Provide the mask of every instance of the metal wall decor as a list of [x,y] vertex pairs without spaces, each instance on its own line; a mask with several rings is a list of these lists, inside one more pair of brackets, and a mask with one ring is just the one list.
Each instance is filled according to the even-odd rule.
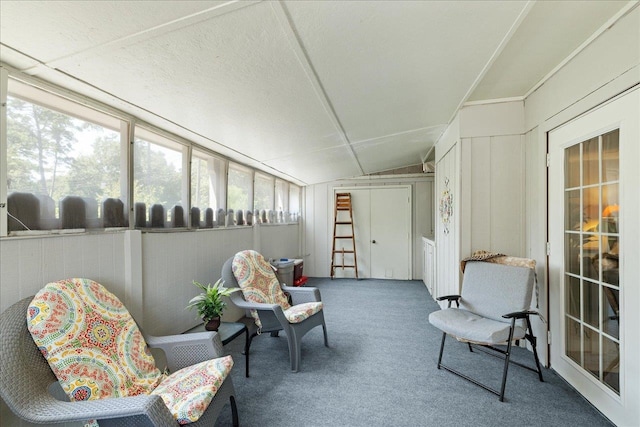
[[449,227],[453,213],[453,196],[449,188],[449,180],[446,176],[444,182],[446,187],[442,194],[440,199],[439,210],[442,222],[444,229],[444,234],[449,234]]

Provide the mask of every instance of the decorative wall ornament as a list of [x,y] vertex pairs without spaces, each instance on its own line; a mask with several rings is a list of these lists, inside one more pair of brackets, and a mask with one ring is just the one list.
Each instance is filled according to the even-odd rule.
[[442,195],[440,199],[439,210],[444,230],[445,235],[449,235],[449,227],[453,213],[453,195],[448,187],[449,181],[448,177],[445,177],[444,183],[446,188],[442,193]]

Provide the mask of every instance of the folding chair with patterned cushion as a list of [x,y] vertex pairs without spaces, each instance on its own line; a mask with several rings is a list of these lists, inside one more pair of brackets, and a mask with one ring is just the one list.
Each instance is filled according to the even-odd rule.
[[[535,273],[533,268],[480,261],[467,262],[464,272],[462,294],[439,297],[439,301],[448,300],[448,308],[431,313],[428,321],[443,332],[439,357],[437,366],[455,374],[499,396],[499,400],[503,402],[509,363],[513,363],[538,373],[539,381],[543,380],[536,349],[536,339],[532,331],[529,316],[539,314],[529,310],[531,304]],[[503,375],[500,389],[496,390],[442,363],[445,339],[448,334],[467,344],[470,351],[474,348],[490,350],[492,355],[504,357]],[[535,369],[511,360],[512,342],[521,339],[525,339],[530,342],[535,360]],[[457,307],[451,307],[452,300],[456,302]],[[495,347],[506,345],[506,349]]]
[[[302,337],[310,330],[317,326],[323,326],[324,344],[328,347],[327,333],[320,292],[317,288],[309,287],[294,287],[281,285],[271,265],[258,252],[251,250],[246,250],[240,252],[225,262],[222,269],[222,277],[226,285],[232,287],[240,287],[242,291],[231,294],[230,298],[236,306],[249,310],[259,331],[251,335],[249,345],[254,336],[263,332],[271,332],[273,336],[283,329],[286,334],[290,353],[291,369],[296,373],[299,369]],[[290,304],[285,292],[289,294],[291,298]]]
[[[230,356],[222,357],[214,342],[215,332],[164,337],[145,337],[118,298],[96,282],[86,279],[69,279],[48,284],[34,297],[27,298],[13,305],[0,316],[1,350],[0,394],[12,411],[21,418],[34,423],[51,423],[96,420],[101,427],[115,425],[162,426],[183,424],[212,425],[227,402],[231,404],[234,426],[239,425],[233,387],[229,373],[234,363]],[[164,350],[171,375],[163,374],[157,367],[148,347]]]

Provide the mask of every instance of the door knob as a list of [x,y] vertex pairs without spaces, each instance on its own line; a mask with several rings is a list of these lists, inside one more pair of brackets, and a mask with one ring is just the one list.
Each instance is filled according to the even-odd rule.
[[372,243],[375,244],[376,242],[376,240],[372,240]]

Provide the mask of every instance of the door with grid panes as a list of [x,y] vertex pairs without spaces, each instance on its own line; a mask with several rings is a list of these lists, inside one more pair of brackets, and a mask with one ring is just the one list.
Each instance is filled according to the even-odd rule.
[[617,425],[640,425],[640,302],[639,209],[640,189],[639,91],[635,90],[617,98],[549,132],[549,233],[550,251],[549,266],[551,346],[551,366]]

